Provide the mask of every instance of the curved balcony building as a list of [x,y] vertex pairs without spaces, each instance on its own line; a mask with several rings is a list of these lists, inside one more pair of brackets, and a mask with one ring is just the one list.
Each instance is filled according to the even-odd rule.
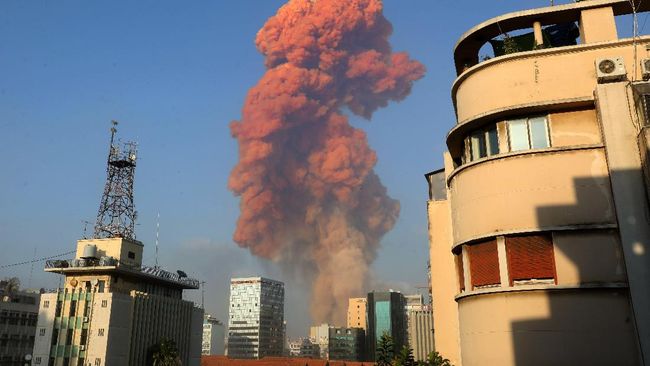
[[[629,0],[590,0],[503,15],[480,24],[461,36],[454,51],[457,76],[451,91],[458,121],[448,134],[444,168],[426,175],[429,185],[428,213],[430,236],[431,272],[436,350],[457,365],[650,365],[650,213],[648,202],[648,164],[650,109],[650,35],[619,39],[616,24],[620,16],[634,13]],[[486,44],[491,44],[495,55],[481,59],[479,54]],[[650,11],[650,3],[637,2],[635,12]]]

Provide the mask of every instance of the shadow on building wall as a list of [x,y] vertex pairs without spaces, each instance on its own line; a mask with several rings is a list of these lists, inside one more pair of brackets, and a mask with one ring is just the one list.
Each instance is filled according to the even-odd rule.
[[[511,321],[515,364],[520,365],[582,365],[588,359],[590,365],[638,365],[640,354],[635,322],[627,283],[626,264],[631,259],[648,267],[650,263],[650,257],[641,250],[632,255],[640,258],[625,258],[624,252],[629,256],[631,250],[623,250],[621,238],[616,227],[616,208],[613,202],[610,177],[581,177],[574,179],[576,204],[540,207],[536,209],[539,227],[553,232],[556,273],[558,283],[557,290],[513,292],[506,295],[506,301],[521,306],[535,307],[531,312],[540,316]],[[612,177],[622,182],[643,179],[640,170],[612,172]],[[572,230],[558,230],[558,222],[578,222],[585,217],[601,216],[603,220],[573,225]],[[648,215],[634,218],[636,225],[648,225]],[[648,201],[645,194],[637,200],[644,206]]]

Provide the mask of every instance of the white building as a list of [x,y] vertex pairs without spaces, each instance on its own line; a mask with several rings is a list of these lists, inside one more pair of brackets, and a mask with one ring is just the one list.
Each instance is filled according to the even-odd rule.
[[319,345],[313,342],[308,338],[300,338],[289,342],[289,356],[293,357],[314,358],[319,358],[320,354]]
[[284,347],[284,283],[261,277],[251,277],[247,278],[231,278],[227,354],[231,358],[262,358],[266,356],[282,356]]
[[225,347],[225,328],[222,322],[208,314],[204,315],[203,332],[202,355],[224,355]]
[[190,301],[182,300],[183,289],[198,289],[199,281],[156,268],[141,266],[143,244],[134,240],[122,238],[78,240],[75,259],[47,261],[45,271],[64,275],[64,285],[55,293],[41,294],[34,345],[33,364],[55,366],[82,365],[104,366],[145,365],[152,349],[164,339],[172,340],[176,344],[182,365],[198,366],[200,362],[201,324],[203,309],[198,308]]

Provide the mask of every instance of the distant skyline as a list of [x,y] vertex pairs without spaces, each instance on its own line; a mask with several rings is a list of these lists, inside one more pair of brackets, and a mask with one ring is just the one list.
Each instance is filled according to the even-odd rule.
[[[29,260],[40,257],[72,251],[83,234],[83,219],[94,223],[104,183],[110,120],[120,121],[117,137],[139,142],[139,159],[136,171],[135,202],[138,213],[137,238],[145,244],[144,264],[153,265],[157,213],[160,212],[160,265],[169,270],[183,269],[190,276],[206,281],[205,295],[206,311],[227,323],[228,286],[231,277],[264,276],[285,282],[285,309],[289,337],[306,335],[310,322],[304,287],[270,263],[257,259],[233,243],[232,235],[239,212],[238,201],[226,187],[227,178],[237,159],[237,143],[231,138],[228,123],[239,118],[245,95],[263,73],[262,57],[254,47],[255,34],[285,1],[249,1],[190,3],[159,1],[93,3],[77,1],[51,2],[3,2],[0,20],[0,129],[0,156],[4,157],[0,178],[0,266]],[[352,124],[365,130],[378,158],[376,170],[392,197],[401,201],[401,214],[395,228],[385,236],[374,267],[377,290],[396,289],[416,293],[415,286],[425,284],[428,253],[426,210],[427,186],[422,174],[441,167],[446,134],[455,121],[449,90],[455,77],[452,52],[458,38],[476,24],[503,13],[549,5],[547,0],[480,2],[463,2],[414,0],[406,2],[384,1],[384,14],[394,27],[391,43],[396,51],[406,51],[427,67],[426,76],[417,83],[408,99],[377,111],[370,123],[352,116]],[[43,262],[34,264],[30,287],[57,288],[60,277],[43,272]],[[30,283],[30,265],[0,268],[0,278],[18,276],[26,288]],[[187,298],[201,303],[201,290],[189,292]],[[620,34],[632,32],[624,21]],[[645,26],[645,15],[638,21]]]

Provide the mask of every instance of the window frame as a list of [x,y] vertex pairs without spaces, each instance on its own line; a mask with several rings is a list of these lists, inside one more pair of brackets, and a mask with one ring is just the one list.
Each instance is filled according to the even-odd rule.
[[[475,161],[500,154],[500,139],[497,126],[497,123],[493,123],[473,131],[466,136],[463,141],[464,146],[463,157],[463,164]],[[494,146],[496,152],[492,153],[493,147],[490,140],[490,131],[494,131],[496,138],[496,146]],[[475,158],[474,144],[473,143],[475,137],[478,141],[479,150]]]
[[[555,261],[555,247],[552,232],[540,232],[529,234],[509,235],[504,237],[505,250],[508,272],[508,279],[510,287],[514,287],[523,285],[540,284],[546,283],[553,284],[558,284],[557,267]],[[515,262],[513,259],[514,254],[513,245],[522,245],[522,242],[515,242],[515,240],[526,240],[523,238],[533,238],[536,237],[545,238],[543,245],[548,244],[548,248],[543,248],[540,250],[546,250],[548,255],[546,259],[546,265],[551,267],[548,270],[552,272],[552,276],[529,276],[513,276],[518,271],[514,269]],[[528,249],[524,251],[528,253],[536,251],[533,249]],[[522,261],[519,258],[518,262]],[[529,261],[534,263],[534,260]],[[527,264],[532,267],[532,264]]]
[[[516,118],[505,120],[509,152],[515,152],[531,150],[537,150],[552,147],[553,145],[551,136],[550,120],[551,122],[550,114],[545,114],[528,116],[520,118]],[[513,150],[513,136],[511,128],[513,122],[518,122],[521,121],[525,121],[527,144],[527,148]],[[539,118],[544,118],[546,136],[546,146],[542,147],[533,147],[533,138],[531,125],[531,121]]]
[[[464,248],[468,251],[470,275],[470,283],[464,285],[471,286],[472,290],[501,287],[504,285],[501,281],[501,272],[497,237],[496,237],[468,245]],[[496,277],[489,283],[478,283],[478,276],[475,274],[486,272],[478,270],[484,268],[484,262],[480,266],[478,263],[478,255],[486,256],[483,261],[487,260],[487,252],[490,252],[490,256],[489,261],[493,262],[496,273],[490,273],[491,276]]]

